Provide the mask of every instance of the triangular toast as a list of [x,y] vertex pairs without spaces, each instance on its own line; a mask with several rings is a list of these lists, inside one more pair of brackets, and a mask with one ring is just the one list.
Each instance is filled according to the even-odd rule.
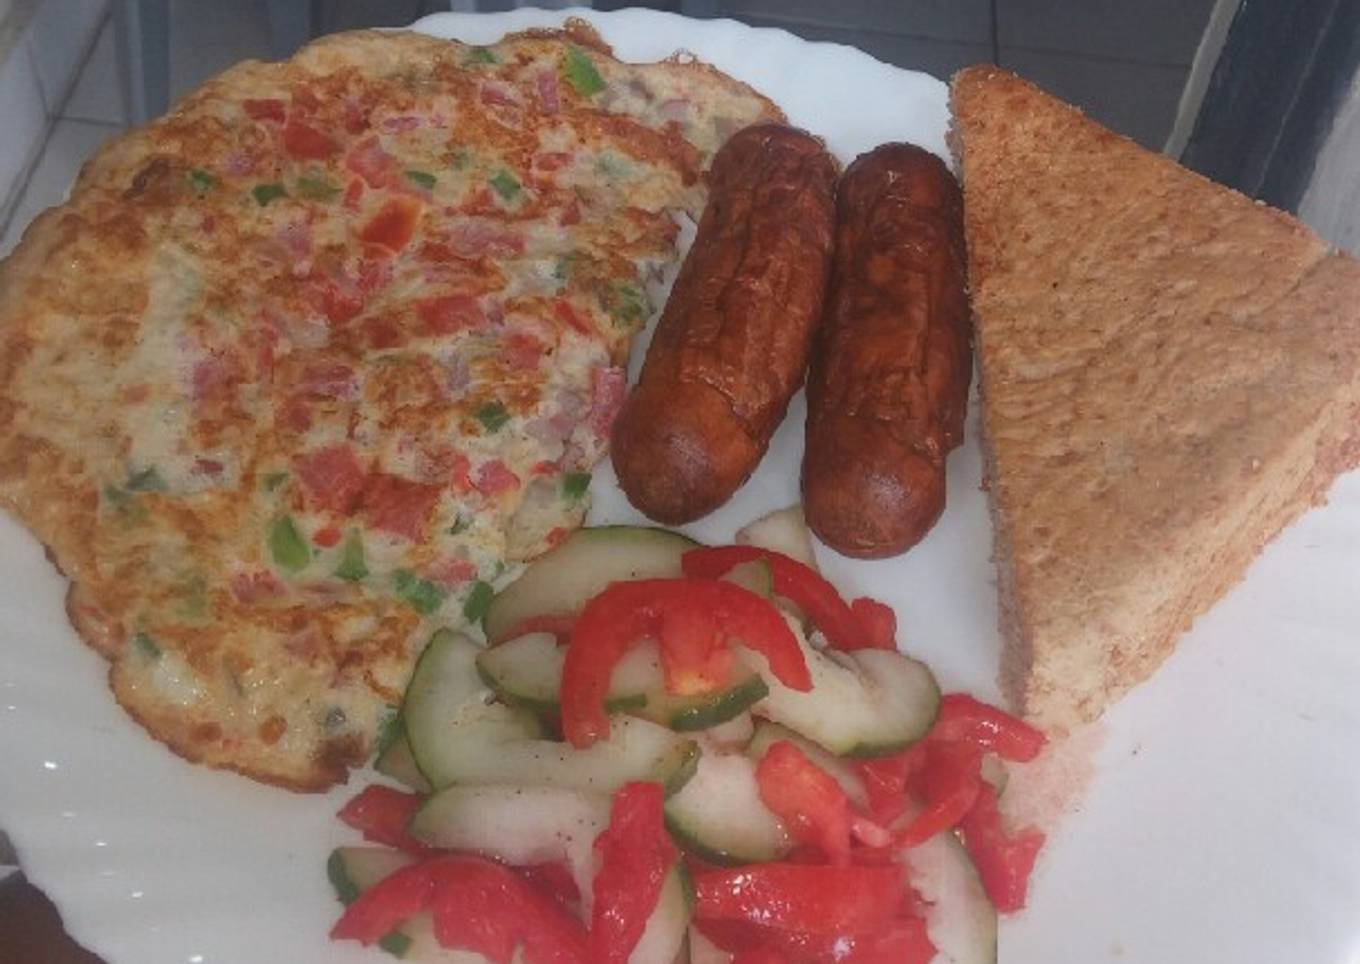
[[1299,222],[1149,152],[1008,72],[982,65],[959,72],[952,83],[953,140],[961,165],[1003,633],[1002,686],[1028,718],[1061,731],[1097,717],[1113,700],[1151,674],[1194,620],[1239,579],[1264,545],[1307,508],[1322,501],[1336,475],[1360,462],[1360,262],[1335,253]]

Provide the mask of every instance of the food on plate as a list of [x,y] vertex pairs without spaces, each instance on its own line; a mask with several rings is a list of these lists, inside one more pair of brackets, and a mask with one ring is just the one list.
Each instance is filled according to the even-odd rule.
[[113,694],[152,734],[185,757],[298,789],[322,789],[368,756],[385,715],[399,700],[431,628],[479,619],[507,566],[540,553],[581,522],[589,479],[623,395],[627,345],[652,311],[646,286],[676,257],[674,211],[698,217],[706,195],[702,171],[733,130],[782,118],[768,99],[697,61],[625,65],[580,21],[479,47],[400,32],[359,32],[318,41],[284,64],[243,63],[202,87],[163,118],[110,144],[85,168],[69,202],[39,218],[0,272],[0,503],[31,528],[72,583],[68,610],[81,635],[110,659]]
[[808,374],[806,440],[802,469],[803,504],[809,526],[824,543],[849,556],[874,558],[899,554],[919,542],[938,519],[945,505],[945,458],[961,441],[972,365],[961,199],[957,183],[943,162],[928,151],[908,144],[885,144],[858,158],[846,171],[838,187],[835,253],[827,303]]
[[626,400],[614,428],[611,452],[620,485],[633,505],[655,520],[673,524],[694,520],[724,503],[754,471],[803,378],[827,283],[833,235],[836,162],[816,137],[788,127],[768,125],[748,129],[733,137],[714,158],[710,198],[692,246],[663,311],[638,382]]
[[[332,853],[327,870],[345,909],[330,934],[416,960],[439,960],[460,951],[471,961],[672,963],[687,945],[691,961],[881,961],[885,964],[983,964],[995,961],[997,915],[1022,909],[1043,833],[1004,824],[1004,767],[1033,761],[1047,743],[1043,732],[965,694],[940,695],[929,669],[897,650],[893,612],[854,606],[810,567],[764,545],[702,546],[675,532],[619,526],[578,530],[504,589],[517,620],[487,648],[448,630],[434,636],[408,687],[396,736],[414,763],[405,773],[388,770],[411,791],[370,785],[343,807],[339,817],[373,846],[344,846]],[[795,519],[785,512],[747,530],[790,543]],[[754,699],[730,699],[753,676],[761,685]]]
[[1003,628],[1007,639],[1002,684],[1028,717],[1052,729],[1088,721],[1159,666],[1194,619],[1239,580],[1262,547],[1307,508],[1322,501],[1338,473],[1360,462],[1360,263],[1334,251],[1295,220],[1193,173],[1112,133],[1017,77],[990,66],[958,73],[953,82],[954,139],[961,159],[972,296],[977,329],[983,420]]

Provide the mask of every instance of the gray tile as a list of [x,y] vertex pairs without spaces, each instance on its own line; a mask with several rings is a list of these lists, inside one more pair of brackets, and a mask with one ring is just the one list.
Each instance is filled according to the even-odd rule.
[[170,0],[170,37],[172,56],[176,48],[192,50],[207,48],[234,48],[242,52],[240,59],[248,57],[267,57],[269,49],[268,9],[265,0]]
[[997,0],[997,29],[1000,48],[1023,47],[1148,63],[1190,65],[1215,0],[1009,0]]
[[81,61],[87,54],[105,14],[107,4],[100,0],[43,0],[36,9],[28,28],[28,41],[49,116],[56,116],[75,82]]
[[41,90],[29,48],[22,43],[11,48],[8,55],[0,61],[0,118],[4,125],[4,136],[0,138],[0,224],[21,190],[22,179],[41,145],[47,122]]
[[956,42],[794,23],[770,18],[747,16],[742,20],[755,26],[779,27],[808,40],[838,43],[853,46],[886,63],[909,69],[921,71],[946,80],[955,71],[966,65],[990,60],[990,47],[982,44]]
[[766,19],[864,32],[877,32],[983,44],[990,43],[990,0],[842,0],[836,4],[823,0],[723,0],[716,5],[721,15],[741,20],[757,17]]
[[337,31],[381,26],[398,27],[408,25],[420,16],[420,0],[323,0],[318,6],[317,20],[319,33],[328,33]]
[[42,211],[65,200],[83,163],[109,138],[119,132],[120,128],[112,125],[70,120],[58,120],[53,127],[42,153],[20,196],[0,244],[0,256],[6,255],[17,243],[28,224]]
[[92,51],[82,68],[74,89],[63,110],[62,116],[69,119],[101,122],[121,125],[127,123],[127,113],[124,101],[124,90],[118,68],[116,44],[111,19],[104,24]]
[[1010,50],[1003,47],[1000,58],[1003,65],[1052,93],[1081,107],[1090,117],[1154,150],[1162,150],[1173,124],[1181,92],[1188,74],[1188,67],[1135,64],[1021,49]]

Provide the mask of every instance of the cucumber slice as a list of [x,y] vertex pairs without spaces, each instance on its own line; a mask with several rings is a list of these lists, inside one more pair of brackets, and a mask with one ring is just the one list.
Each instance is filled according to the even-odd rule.
[[769,562],[763,559],[755,559],[735,565],[723,576],[723,580],[731,582],[765,599],[770,599],[774,596],[773,573]]
[[676,861],[668,872],[656,905],[649,916],[642,934],[629,956],[627,964],[671,964],[682,949],[687,933],[693,905],[692,887],[682,862]]
[[951,834],[939,834],[922,844],[905,851],[901,859],[907,865],[911,884],[928,905],[925,915],[928,934],[937,951],[935,961],[939,964],[995,964],[997,957],[997,913],[987,897],[973,864],[962,844]]
[[749,712],[744,712],[729,720],[703,730],[699,735],[704,742],[700,745],[704,748],[710,747],[719,752],[744,749],[750,742],[755,732],[755,721]]
[[818,569],[811,534],[806,524],[802,505],[794,505],[768,514],[739,529],[735,536],[736,543],[777,551],[814,569]]
[[782,824],[760,799],[755,776],[755,763],[742,754],[703,753],[693,777],[680,792],[669,798],[665,805],[667,826],[684,847],[710,862],[727,865],[776,860],[791,850],[791,842]]
[[397,781],[417,793],[428,794],[433,790],[417,765],[408,740],[404,733],[392,740],[388,746],[379,756],[374,765],[377,771]]
[[[400,852],[384,848],[364,847],[341,847],[332,852],[327,864],[328,876],[340,900],[347,905],[361,894],[397,870],[414,862],[414,858]],[[484,956],[469,951],[444,949],[434,937],[432,915],[427,911],[407,920],[379,941],[379,946],[393,956],[405,960],[437,962],[441,964],[490,964]]]
[[497,744],[536,738],[543,732],[537,718],[527,711],[493,702],[493,694],[479,678],[475,659],[482,649],[465,636],[441,629],[432,639],[418,661],[404,699],[401,712],[410,749],[421,773],[434,788],[446,786],[455,779],[460,755],[474,748],[481,750]]
[[679,790],[693,774],[700,754],[698,744],[648,720],[622,716],[611,719],[609,737],[583,750],[566,743],[547,740],[506,741],[494,744],[462,741],[458,755],[450,757],[444,773],[448,785],[508,784],[541,787],[552,787],[611,794],[629,781],[660,782],[669,793]]
[[[611,711],[631,714],[679,731],[702,730],[733,718],[764,697],[768,688],[762,676],[739,663],[734,680],[721,690],[697,696],[676,696],[666,692],[657,643],[645,639],[628,652],[614,669],[607,704]],[[564,653],[550,634],[533,632],[481,652],[476,663],[482,678],[503,700],[549,716],[557,714]]]
[[680,556],[699,544],[679,533],[657,528],[626,526],[582,528],[530,565],[520,577],[493,598],[482,622],[488,640],[499,640],[519,622],[532,616],[574,613],[611,582],[681,576]]
[[818,650],[807,641],[795,619],[787,619],[807,661],[814,686],[808,693],[785,688],[769,671],[763,656],[743,648],[738,651],[759,671],[769,687],[769,695],[752,709],[755,714],[786,726],[838,756],[870,757],[891,754],[924,736],[933,724],[940,698],[937,682],[926,665],[897,652],[864,649],[854,653]]
[[408,829],[413,837],[437,847],[474,852],[517,866],[553,861],[565,861],[581,894],[584,919],[589,920],[594,870],[593,841],[608,825],[610,801],[609,796],[556,787],[496,785],[470,786],[453,785],[434,794],[414,815]]
[[768,721],[760,721],[755,728],[755,732],[745,751],[750,758],[758,763],[774,743],[786,740],[793,743],[808,756],[813,763],[836,780],[852,803],[862,810],[868,807],[868,793],[863,781],[850,764],[788,728]]

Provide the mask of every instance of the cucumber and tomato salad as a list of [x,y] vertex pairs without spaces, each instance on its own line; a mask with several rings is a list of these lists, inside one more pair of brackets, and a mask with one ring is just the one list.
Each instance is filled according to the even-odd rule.
[[958,694],[942,697],[928,668],[896,650],[893,611],[870,599],[847,601],[817,572],[802,520],[786,511],[747,527],[742,545],[707,548],[665,529],[617,526],[581,530],[531,565],[493,600],[482,622],[490,647],[447,629],[436,633],[418,663],[378,769],[413,792],[370,786],[342,810],[340,818],[386,848],[341,848],[332,855],[329,874],[347,908],[332,932],[413,960],[659,964],[742,960],[970,964],[995,960],[996,912],[1019,910],[1042,835],[1004,830],[989,767],[1032,759],[1043,746],[1043,735],[995,708]]

